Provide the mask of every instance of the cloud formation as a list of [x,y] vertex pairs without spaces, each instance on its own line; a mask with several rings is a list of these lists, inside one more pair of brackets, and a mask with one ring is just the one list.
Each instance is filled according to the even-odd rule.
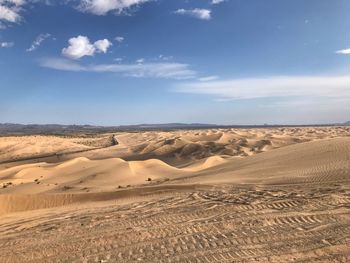
[[217,80],[219,77],[215,75],[210,76],[202,77],[197,80],[202,81],[204,81],[202,82]]
[[337,54],[343,54],[347,55],[350,54],[350,48],[346,49],[344,49],[336,51]]
[[118,43],[122,43],[125,39],[125,38],[121,36],[117,36],[116,38],[115,36],[115,39]]
[[0,0],[0,22],[18,23],[21,19],[20,12],[23,5],[27,2],[23,0]]
[[86,72],[109,73],[115,73],[120,74],[125,76],[136,77],[168,78],[171,79],[186,79],[193,78],[197,73],[191,70],[187,64],[175,63],[153,63],[131,64],[104,64],[90,65],[86,66],[82,65],[70,60],[58,58],[52,58],[50,59],[45,59],[40,61],[40,65],[44,67],[57,70],[79,72]]
[[65,48],[62,49],[62,55],[63,55],[68,58],[73,59],[80,59],[81,57],[88,56],[92,56],[96,53],[106,53],[108,49],[113,44],[107,39],[99,40],[92,44],[89,39],[88,37],[79,35],[79,36],[71,38],[68,40],[69,46]]
[[42,43],[44,41],[52,35],[47,33],[46,34],[42,34],[38,35],[36,39],[33,42],[30,47],[25,51],[30,52],[31,52],[37,49]]
[[140,58],[136,60],[136,63],[141,64],[145,62],[145,59],[144,58]]
[[278,76],[274,77],[259,78],[243,79],[237,79],[203,82],[203,81],[184,83],[177,86],[176,85],[175,92],[198,94],[204,94],[211,95],[220,100],[233,100],[246,99],[269,98],[280,98],[313,97],[336,98],[350,98],[350,76],[327,76],[323,77],[305,76],[296,76],[292,77],[286,76]]
[[9,48],[14,46],[14,43],[12,42],[0,42],[0,48]]
[[99,53],[106,53],[109,47],[113,45],[112,44],[108,39],[102,39],[104,40],[99,40],[94,43],[94,47],[96,48],[96,52]]
[[212,0],[211,3],[213,5],[219,4],[225,1],[226,0]]
[[176,14],[180,15],[184,15],[192,17],[203,20],[210,20],[211,18],[211,10],[207,9],[202,9],[196,8],[194,9],[179,9],[174,12]]
[[[138,6],[144,3],[152,1],[153,0],[66,0],[61,2],[68,4],[77,2],[79,3],[77,7],[79,11],[93,14],[98,15],[105,15],[110,12],[114,12],[116,14],[122,14],[126,12],[130,9]],[[0,29],[5,28],[7,23],[19,23],[22,18],[21,13],[24,9],[23,6],[33,3],[42,3],[47,5],[51,5],[55,2],[48,0],[0,0]]]
[[132,7],[134,7],[147,2],[152,1],[150,0],[80,0],[80,4],[78,9],[84,12],[91,13],[97,15],[105,15],[110,12],[113,12],[117,14],[121,14]]

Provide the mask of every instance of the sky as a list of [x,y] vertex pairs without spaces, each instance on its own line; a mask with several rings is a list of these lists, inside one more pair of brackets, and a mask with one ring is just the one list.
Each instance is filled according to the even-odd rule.
[[150,0],[0,0],[0,123],[11,123],[119,125],[149,123],[169,123],[173,122],[223,124],[315,124],[350,121],[350,0],[340,0]]

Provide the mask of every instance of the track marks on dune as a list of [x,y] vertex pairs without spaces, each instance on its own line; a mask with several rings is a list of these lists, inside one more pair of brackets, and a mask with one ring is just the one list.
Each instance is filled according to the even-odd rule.
[[56,219],[50,217],[44,218],[40,224],[32,225],[30,220],[21,222],[22,228],[15,224],[0,225],[0,231],[6,228],[5,235],[0,237],[0,262],[30,261],[35,262],[116,262],[288,262],[318,262],[322,261],[345,262],[350,259],[350,234],[350,210],[343,204],[348,202],[349,189],[329,188],[323,189],[309,189],[292,192],[288,189],[225,189],[221,191],[200,191],[159,197],[155,200],[134,203],[127,205],[106,207],[92,210],[76,211],[72,214],[67,213],[62,218]]

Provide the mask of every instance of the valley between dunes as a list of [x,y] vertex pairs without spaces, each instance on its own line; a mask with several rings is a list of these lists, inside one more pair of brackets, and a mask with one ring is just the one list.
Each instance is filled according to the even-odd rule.
[[350,262],[350,127],[304,127],[298,128],[225,129],[122,132],[92,135],[78,134],[70,136],[42,136],[37,135],[0,137],[0,234],[0,262],[279,262]]

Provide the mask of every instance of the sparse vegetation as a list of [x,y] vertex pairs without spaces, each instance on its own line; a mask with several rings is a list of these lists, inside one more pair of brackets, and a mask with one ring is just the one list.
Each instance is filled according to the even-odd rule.
[[8,183],[3,183],[2,188],[6,188],[14,184],[11,182],[6,182]]

